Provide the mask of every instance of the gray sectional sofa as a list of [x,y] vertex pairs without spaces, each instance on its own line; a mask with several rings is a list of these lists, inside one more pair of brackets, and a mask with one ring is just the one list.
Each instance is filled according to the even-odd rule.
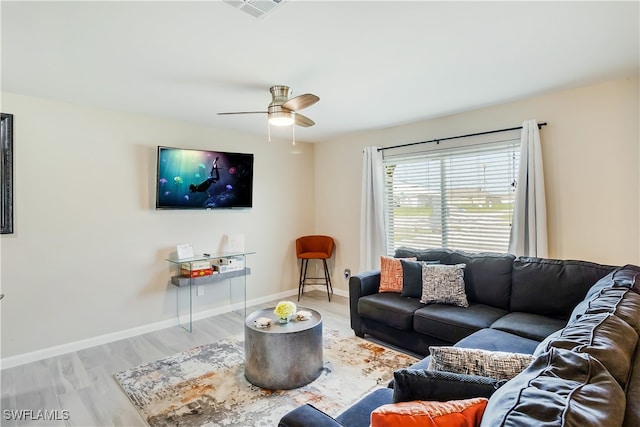
[[[380,271],[375,271],[353,276],[349,283],[351,326],[357,336],[369,336],[421,355],[427,355],[430,345],[452,345],[483,329],[481,335],[468,338],[472,341],[493,342],[505,351],[531,353],[540,341],[565,326],[572,310],[584,297],[591,286],[615,268],[590,262],[519,257],[510,254],[472,253],[442,249],[432,250],[418,250],[400,247],[395,254],[396,258],[415,258],[419,261],[434,262],[450,265],[465,264],[464,274],[465,288],[469,307],[440,304],[421,305],[418,298],[396,293],[379,293]],[[405,275],[405,288],[410,287],[412,282],[421,281],[421,277],[413,276],[403,267]]]
[[[540,425],[625,426],[640,426],[640,357],[636,357],[640,327],[640,282],[636,285],[636,278],[640,276],[640,266],[618,267],[580,261],[517,257],[507,254],[476,254],[446,250],[420,250],[401,248],[396,251],[395,257],[444,264],[465,264],[464,282],[469,308],[440,304],[423,304],[414,296],[406,295],[405,289],[411,289],[411,281],[418,280],[410,262],[403,263],[403,293],[379,292],[380,271],[366,272],[352,277],[349,284],[351,325],[356,335],[370,337],[427,357],[410,367],[397,371],[390,387],[375,390],[334,419],[310,405],[301,406],[283,417],[279,426],[368,426],[371,411],[383,404],[406,400],[449,400],[483,396],[489,398],[481,426],[536,426]],[[427,371],[429,346],[450,346],[457,347],[532,354],[535,359],[524,371],[505,383],[483,377]]]

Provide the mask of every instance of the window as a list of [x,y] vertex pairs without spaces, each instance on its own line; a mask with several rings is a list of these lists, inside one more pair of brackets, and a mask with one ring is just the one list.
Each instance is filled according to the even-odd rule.
[[398,247],[432,248],[441,247],[477,252],[504,252],[508,250],[519,158],[519,137],[496,141],[493,135],[494,141],[446,147],[430,144],[418,153],[385,156],[384,160],[388,254],[392,254]]

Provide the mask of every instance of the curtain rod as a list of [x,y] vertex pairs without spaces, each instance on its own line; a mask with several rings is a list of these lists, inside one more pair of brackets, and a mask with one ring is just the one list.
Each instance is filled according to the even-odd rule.
[[[518,127],[516,127],[494,130],[488,131],[475,133],[442,138],[435,139],[426,141],[416,142],[398,145],[387,147],[378,148],[377,151],[381,151],[398,148],[422,144],[435,142],[438,144],[442,141],[475,136],[497,133],[522,129],[522,125]],[[538,128],[540,128],[547,125],[546,121],[538,124]]]

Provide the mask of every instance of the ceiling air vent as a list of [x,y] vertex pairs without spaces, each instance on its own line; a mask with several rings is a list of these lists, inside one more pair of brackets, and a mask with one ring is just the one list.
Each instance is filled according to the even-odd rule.
[[262,17],[273,10],[277,6],[283,2],[283,0],[225,0],[225,2],[257,18],[261,18]]

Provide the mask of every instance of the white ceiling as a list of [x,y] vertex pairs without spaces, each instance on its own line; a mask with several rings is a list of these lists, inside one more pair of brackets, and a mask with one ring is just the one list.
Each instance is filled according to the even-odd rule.
[[296,128],[297,140],[320,142],[349,132],[384,128],[487,106],[551,91],[639,74],[639,2],[539,2],[321,1],[285,0],[260,20],[222,1],[54,2],[1,1],[2,29],[2,91],[11,92],[264,134],[268,131],[264,115],[217,116],[216,112],[265,110],[270,100],[269,87],[275,84],[291,85],[294,95],[310,92],[320,96],[320,102],[302,112],[317,122],[312,128]]

